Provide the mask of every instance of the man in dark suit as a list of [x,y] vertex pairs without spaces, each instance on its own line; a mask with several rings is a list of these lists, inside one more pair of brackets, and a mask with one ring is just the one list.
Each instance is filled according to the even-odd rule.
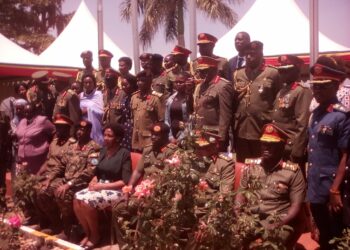
[[228,78],[227,79],[232,82],[233,77],[233,73],[238,69],[244,66],[245,66],[245,50],[249,44],[250,42],[250,35],[246,32],[243,31],[238,33],[237,34],[235,38],[235,47],[239,54],[233,57],[229,60]]

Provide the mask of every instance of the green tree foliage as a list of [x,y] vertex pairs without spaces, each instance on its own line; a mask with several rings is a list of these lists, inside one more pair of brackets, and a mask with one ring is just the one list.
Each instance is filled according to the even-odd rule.
[[[156,34],[160,27],[164,26],[166,42],[170,41],[177,40],[179,45],[185,46],[184,35],[185,28],[184,23],[184,14],[187,9],[188,0],[138,0],[138,12],[143,15],[143,21],[139,36],[144,47],[149,46],[155,34]],[[242,2],[239,0],[197,0],[197,9],[201,10],[209,18],[214,21],[219,21],[231,29],[237,20],[237,14],[231,9],[230,4]],[[129,21],[131,16],[131,0],[124,0],[121,6],[121,15],[125,20]]]
[[62,5],[65,0],[0,0],[0,31],[3,35],[12,40],[24,48],[32,51],[35,53],[39,54],[47,48],[54,40],[53,35],[48,33],[56,29],[58,34],[63,30],[72,17],[73,13],[66,14],[62,14]]

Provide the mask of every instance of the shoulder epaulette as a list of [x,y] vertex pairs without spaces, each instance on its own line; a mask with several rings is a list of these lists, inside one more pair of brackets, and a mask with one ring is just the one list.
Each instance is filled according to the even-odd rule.
[[163,96],[163,94],[153,90],[152,93],[152,95],[159,97],[159,98]]
[[288,170],[295,172],[299,169],[299,165],[297,163],[289,162],[283,162],[282,164],[282,168]]
[[139,94],[140,92],[140,90],[134,92],[133,91],[132,96],[136,94]]
[[335,103],[337,104],[333,104],[333,109],[334,109],[338,111],[345,112],[343,113],[348,113],[350,110],[343,105],[339,103]]
[[173,143],[169,143],[167,146],[168,148],[172,149],[176,149],[179,147],[177,145]]
[[90,154],[89,153],[88,157],[93,158],[98,158],[99,157],[99,153],[95,152]]
[[230,81],[226,79],[221,77],[220,80],[226,83],[230,83]]
[[67,92],[72,95],[76,95],[76,92],[71,89],[67,89],[69,90]]
[[69,137],[69,142],[72,143],[76,143],[77,141],[75,138],[71,137],[70,139]]
[[261,162],[262,161],[261,158],[249,158],[245,159],[245,164],[248,165],[259,165]]
[[219,153],[218,157],[222,159],[227,161],[231,161],[232,159],[232,158],[229,153]]

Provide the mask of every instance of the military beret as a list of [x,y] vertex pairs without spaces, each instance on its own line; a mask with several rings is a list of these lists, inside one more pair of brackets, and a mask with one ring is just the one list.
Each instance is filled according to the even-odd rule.
[[269,142],[286,142],[288,138],[288,135],[280,128],[275,125],[270,123],[271,124],[266,124],[263,128],[262,132],[262,136],[260,137],[260,141]]
[[259,41],[253,41],[249,43],[247,47],[248,50],[258,51],[262,52],[263,50],[263,43]]
[[56,125],[67,125],[71,126],[73,125],[73,121],[67,116],[63,114],[56,114],[54,118],[54,122],[52,122]]
[[113,54],[107,50],[101,49],[98,54],[99,54],[99,58],[100,57],[112,58],[113,56]]
[[189,50],[179,45],[176,45],[172,51],[171,54],[176,55],[181,54],[187,56],[191,54],[192,52]]
[[197,43],[198,45],[203,44],[209,44],[207,43],[215,44],[217,42],[217,38],[214,36],[207,33],[201,33],[199,34],[198,35],[198,41]]
[[49,72],[47,71],[37,71],[32,74],[32,78],[37,82],[38,82],[46,84],[50,83],[49,77],[48,76]]
[[140,60],[143,61],[151,60],[152,56],[152,54],[150,53],[142,53],[139,57]]
[[92,52],[88,50],[87,51],[83,51],[80,56],[82,57],[80,58],[92,58]]
[[153,124],[151,132],[153,134],[164,134],[168,135],[170,131],[170,129],[168,125],[162,122],[158,122],[158,123]]
[[202,57],[197,58],[197,69],[201,70],[202,69],[213,68],[217,68],[219,63],[219,61],[214,58],[206,56],[202,56]]
[[311,67],[310,72],[313,76],[313,78],[311,81],[312,84],[319,84],[335,82],[342,82],[346,77],[346,73],[340,69],[340,68],[336,60],[330,56],[320,56],[317,60],[315,64]]
[[276,66],[277,69],[287,69],[295,67],[300,69],[304,61],[298,57],[293,55],[283,55],[278,57],[278,63]]
[[56,72],[56,71],[52,73],[53,77],[57,84],[57,82],[69,83],[69,82],[72,77],[70,74],[65,73],[61,72]]
[[92,126],[92,123],[90,121],[86,120],[81,120],[78,125],[78,127],[90,128],[91,130]]

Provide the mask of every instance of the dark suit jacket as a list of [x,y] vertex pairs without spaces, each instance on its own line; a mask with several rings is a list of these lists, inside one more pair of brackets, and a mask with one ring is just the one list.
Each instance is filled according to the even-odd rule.
[[230,81],[234,80],[233,79],[233,74],[237,69],[237,67],[238,55],[237,55],[233,57],[229,60],[228,65],[228,78],[226,78]]

